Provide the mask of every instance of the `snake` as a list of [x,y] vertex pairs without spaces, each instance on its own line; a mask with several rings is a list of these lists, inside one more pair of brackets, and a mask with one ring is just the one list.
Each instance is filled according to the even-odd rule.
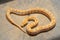
[[[14,25],[21,29],[22,31],[31,35],[35,35],[39,33],[48,31],[55,27],[56,23],[56,21],[55,17],[51,12],[46,9],[42,8],[32,8],[25,10],[20,10],[12,8],[8,8],[6,15],[7,19]],[[38,23],[39,22],[37,18],[33,16],[29,16],[24,19],[21,24],[22,25],[19,25],[16,23],[14,21],[11,17],[11,14],[15,14],[21,16],[23,16],[31,14],[36,14],[34,13],[41,14],[42,14],[46,16],[50,21],[51,22],[46,25],[40,26],[35,27]],[[34,22],[31,23],[26,26],[26,31],[23,30],[22,26],[26,25],[27,24],[29,20],[33,20]],[[14,13],[11,13],[12,12]]]

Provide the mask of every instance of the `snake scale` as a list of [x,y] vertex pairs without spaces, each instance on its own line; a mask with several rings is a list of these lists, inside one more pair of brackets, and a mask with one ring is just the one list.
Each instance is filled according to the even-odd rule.
[[[10,8],[8,8],[6,15],[7,19],[14,25],[21,29],[23,32],[27,33],[31,35],[35,35],[41,32],[44,32],[52,29],[52,27],[53,29],[56,24],[56,20],[53,14],[47,10],[43,8],[33,8],[26,10],[21,10]],[[31,14],[36,14],[34,13],[42,14],[46,16],[50,21],[50,23],[46,25],[42,26],[38,26],[34,28],[33,27],[37,25],[39,21],[38,20],[36,17],[32,16],[30,18],[30,16],[25,18],[22,23],[21,25],[16,24],[11,17],[11,14],[16,14],[22,16],[23,16]],[[27,24],[29,20],[33,20],[34,22],[31,23],[26,26],[26,32],[23,30],[22,26],[26,25]],[[13,12],[15,13],[10,13]],[[21,14],[20,15],[20,13],[21,13]]]

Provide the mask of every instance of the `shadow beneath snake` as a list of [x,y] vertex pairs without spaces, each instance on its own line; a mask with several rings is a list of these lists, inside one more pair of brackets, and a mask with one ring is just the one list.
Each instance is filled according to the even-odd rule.
[[36,36],[40,34],[41,33],[45,33],[52,30],[56,25],[54,25],[54,27],[48,30],[39,32],[39,33],[32,35],[27,32],[28,35],[31,36]]
[[[53,26],[54,27],[48,30],[45,29],[43,30],[40,31],[42,32],[32,35],[27,32],[28,35],[31,36],[35,36],[41,33],[45,33],[53,29],[56,25],[56,24]],[[6,17],[10,23],[14,25],[15,26],[20,29],[21,28],[11,22],[7,17],[6,15]],[[35,25],[32,29],[36,27],[36,26],[39,24]],[[13,13],[16,15],[17,15],[19,14],[15,14],[14,12],[10,12]],[[20,16],[24,16],[24,15],[18,15]],[[30,15],[31,14],[27,14],[25,15]],[[25,26],[28,24],[24,25]]]

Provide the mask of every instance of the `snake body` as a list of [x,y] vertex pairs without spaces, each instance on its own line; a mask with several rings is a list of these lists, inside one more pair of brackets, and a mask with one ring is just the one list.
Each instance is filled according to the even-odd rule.
[[[9,8],[7,12],[6,16],[11,23],[15,25],[19,28],[24,32],[26,33],[21,26],[23,26],[28,23],[28,20],[32,20],[30,19],[34,20],[34,22],[27,25],[26,30],[28,34],[35,35],[41,32],[47,31],[53,28],[54,28],[54,27],[56,24],[56,20],[53,14],[47,10],[42,8],[34,8],[26,10],[19,10],[11,8]],[[25,15],[32,14],[36,13],[45,15],[50,21],[50,23],[46,25],[42,26],[37,26],[39,27],[31,28],[38,24],[38,19],[37,21],[36,17],[26,17],[23,21],[21,25],[16,24],[12,19],[10,15],[11,14],[13,14],[9,12],[14,12],[14,14],[18,12],[17,16],[18,15],[23,16]],[[22,14],[19,14],[20,13]]]

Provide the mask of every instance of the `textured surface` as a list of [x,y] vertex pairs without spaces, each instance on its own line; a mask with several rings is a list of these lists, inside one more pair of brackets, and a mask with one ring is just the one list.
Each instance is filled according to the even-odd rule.
[[[12,1],[6,1],[6,2],[2,2],[2,1],[0,1],[0,40],[60,40],[60,24],[59,23],[60,23],[60,6],[59,5],[60,5],[60,0],[12,0]],[[13,25],[11,23],[7,21],[6,16],[5,15],[7,10],[6,9],[7,9],[7,7],[17,8],[16,9],[28,9],[28,8],[33,8],[33,7],[35,8],[35,7],[42,7],[47,9],[52,12],[55,16],[56,17],[56,22],[57,23],[54,29],[48,32],[42,33],[36,36],[30,36],[22,32],[21,30],[19,30],[18,28]],[[34,16],[37,16],[37,18],[39,18],[40,21],[40,25],[44,25],[47,24],[50,21],[44,16],[43,15],[39,15],[37,14],[37,15],[36,14],[33,14],[31,16],[34,15]],[[16,21],[16,23],[20,24],[21,22],[24,19],[25,16],[23,16],[23,17],[21,16],[12,15],[12,18]],[[4,1],[4,0],[3,0]],[[22,18],[21,17],[22,17]]]

